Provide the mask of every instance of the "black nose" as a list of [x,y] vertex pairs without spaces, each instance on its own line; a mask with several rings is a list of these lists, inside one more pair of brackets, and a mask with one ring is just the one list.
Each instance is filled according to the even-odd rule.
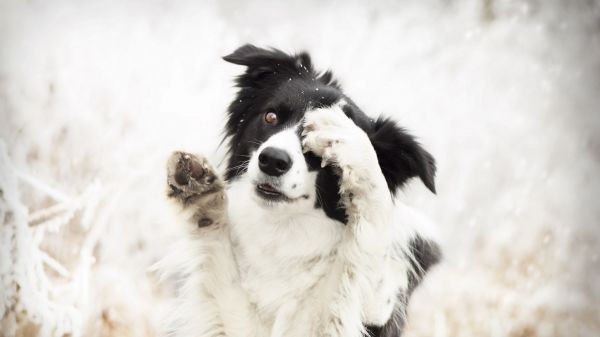
[[259,168],[266,174],[272,176],[279,176],[285,173],[290,169],[292,165],[292,161],[288,154],[285,151],[271,147],[266,147],[268,148],[263,149],[258,158],[259,162]]

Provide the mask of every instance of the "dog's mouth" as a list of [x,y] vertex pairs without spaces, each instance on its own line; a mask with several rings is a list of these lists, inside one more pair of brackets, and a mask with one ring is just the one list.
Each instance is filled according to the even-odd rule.
[[289,197],[272,185],[268,183],[258,183],[256,186],[256,193],[262,198],[272,202],[291,202],[303,198],[307,199],[309,195],[303,195],[297,198],[291,198]]
[[287,196],[270,184],[266,183],[260,183],[256,185],[256,191],[259,196],[270,201],[292,201]]

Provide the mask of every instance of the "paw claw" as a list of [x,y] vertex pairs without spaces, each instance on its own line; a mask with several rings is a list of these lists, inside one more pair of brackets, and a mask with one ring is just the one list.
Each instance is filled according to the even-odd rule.
[[169,186],[171,190],[169,194],[169,195],[173,196],[181,193],[183,191],[176,186],[172,184],[169,184]]

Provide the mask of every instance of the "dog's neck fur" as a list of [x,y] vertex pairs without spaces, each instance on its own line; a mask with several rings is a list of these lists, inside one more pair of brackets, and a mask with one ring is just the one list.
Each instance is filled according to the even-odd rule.
[[[332,261],[336,247],[341,239],[344,225],[338,221],[326,217],[321,209],[313,209],[291,205],[280,205],[266,206],[257,204],[252,198],[252,194],[248,192],[248,182],[241,179],[231,182],[228,192],[230,196],[229,211],[232,247],[239,266],[242,286],[247,290],[251,300],[257,307],[265,320],[271,320],[279,307],[293,296],[297,296],[313,287],[327,271]],[[310,202],[298,199],[297,203]],[[305,210],[294,212],[294,208]]]

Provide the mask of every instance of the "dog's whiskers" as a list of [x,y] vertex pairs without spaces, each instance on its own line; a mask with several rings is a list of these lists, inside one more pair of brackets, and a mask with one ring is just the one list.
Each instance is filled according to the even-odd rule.
[[241,171],[247,168],[250,161],[251,160],[247,160],[243,161],[238,165],[226,169],[226,173],[228,173],[235,170],[236,171]]

